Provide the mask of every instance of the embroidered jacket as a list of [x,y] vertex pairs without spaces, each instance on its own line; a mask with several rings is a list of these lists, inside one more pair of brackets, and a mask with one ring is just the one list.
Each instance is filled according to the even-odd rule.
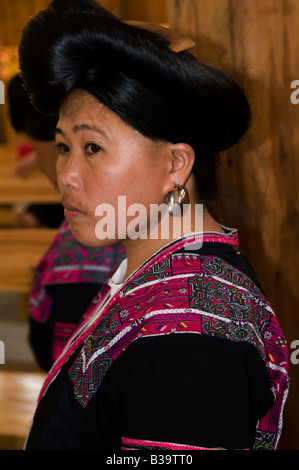
[[[201,242],[228,244],[238,250],[238,237],[236,231],[224,236],[217,234],[196,234],[174,241],[159,251],[133,274],[128,279],[115,294],[109,292],[109,284],[99,293],[100,303],[92,305],[85,319],[52,369],[40,394],[40,402],[44,400],[63,367],[67,364],[69,378],[73,385],[73,393],[76,401],[83,409],[87,408],[101,388],[104,378],[109,375],[110,369],[124,353],[141,339],[183,335],[219,338],[232,343],[242,343],[253,347],[266,366],[274,399],[273,404],[257,424],[253,448],[258,449],[274,449],[278,448],[282,425],[282,414],[288,391],[288,354],[284,335],[270,306],[263,294],[252,278],[230,264],[220,257],[200,253]],[[137,436],[122,436],[122,448],[146,448],[153,447],[179,449],[203,448],[200,442],[195,446],[191,446],[186,443],[153,442]]]

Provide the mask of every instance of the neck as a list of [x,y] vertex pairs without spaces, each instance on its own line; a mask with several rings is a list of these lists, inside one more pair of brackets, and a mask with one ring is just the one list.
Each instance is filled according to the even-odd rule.
[[[156,252],[177,238],[188,235],[197,231],[208,232],[215,232],[224,233],[222,228],[212,217],[205,208],[203,211],[201,230],[196,230],[195,215],[194,207],[191,216],[191,223],[189,227],[184,226],[182,220],[178,219],[176,220],[180,221],[181,230],[177,231],[178,227],[174,228],[170,222],[169,233],[169,237],[165,238],[160,237],[156,239],[150,237],[150,233],[146,239],[135,239],[137,240],[128,239],[123,242],[127,253],[127,269],[125,279],[126,279],[141,265]],[[158,228],[158,233],[161,233],[161,221]],[[173,221],[170,216],[170,221]]]

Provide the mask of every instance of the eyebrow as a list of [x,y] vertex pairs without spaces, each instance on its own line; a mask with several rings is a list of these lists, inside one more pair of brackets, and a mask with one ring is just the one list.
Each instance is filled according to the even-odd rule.
[[[101,128],[94,126],[93,126],[86,124],[81,124],[79,125],[75,125],[73,129],[73,132],[76,133],[78,132],[87,130],[94,131],[102,135],[105,139],[110,140],[107,135]],[[59,134],[60,135],[65,135],[61,128],[56,128],[55,133],[55,135]]]

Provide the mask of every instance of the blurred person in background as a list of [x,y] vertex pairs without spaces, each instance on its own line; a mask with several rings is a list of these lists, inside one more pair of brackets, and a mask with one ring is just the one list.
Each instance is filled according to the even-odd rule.
[[[37,112],[32,105],[23,87],[21,79],[19,75],[15,75],[10,81],[8,87],[8,93],[9,115],[12,126],[15,131],[24,135],[25,141],[17,146],[16,165],[16,173],[21,177],[27,177],[31,172],[37,168],[48,177],[56,188],[56,153],[53,145],[49,145],[49,142],[53,142],[56,123],[58,119],[48,117]],[[18,226],[29,228],[40,227],[58,228],[64,219],[64,211],[61,203],[53,204],[33,204],[15,208],[15,215]]]

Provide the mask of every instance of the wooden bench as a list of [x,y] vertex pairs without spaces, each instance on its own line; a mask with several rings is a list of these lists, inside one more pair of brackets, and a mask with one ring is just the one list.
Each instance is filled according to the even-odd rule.
[[0,205],[9,205],[20,202],[25,203],[50,203],[61,202],[61,197],[58,191],[48,179],[37,169],[31,172],[29,176],[25,178],[15,175],[15,163],[6,163],[0,165]]
[[46,204],[61,203],[61,197],[58,191],[44,174],[36,168],[32,170],[26,177],[22,177],[16,174],[16,150],[14,146],[10,145],[0,145],[0,227],[5,227],[16,226],[16,222],[14,218],[12,209],[18,204]]
[[0,228],[8,228],[15,227],[16,225],[16,219],[13,211],[12,210],[11,206],[7,205],[0,205]]
[[30,290],[36,266],[48,248],[56,233],[56,229],[18,229],[13,215],[13,207],[18,203],[24,204],[37,203],[44,204],[61,202],[61,197],[48,178],[37,169],[33,171],[25,178],[16,175],[15,152],[15,146],[0,145],[0,291],[10,291],[20,293],[20,318],[27,318],[27,296]]
[[15,174],[15,155],[16,151],[14,145],[0,145],[0,225],[3,225],[0,229],[0,291],[11,291],[23,293],[29,293],[33,275],[37,264],[49,246],[55,235],[57,229],[46,229],[42,228],[32,229],[19,229],[13,226],[12,208],[14,204],[23,203],[44,203],[44,204],[61,202],[61,197],[48,178],[37,169],[31,172],[28,177],[24,178],[20,177]]
[[22,449],[36,408],[37,400],[40,391],[46,376],[43,372],[24,372],[6,371],[0,370],[0,450],[15,450]]
[[39,228],[37,229],[0,229],[0,291],[27,293],[30,291],[33,276],[38,263],[50,245],[57,231],[56,229],[47,229]]
[[16,147],[13,145],[0,145],[0,205],[9,205],[20,202],[25,203],[52,203],[61,201],[61,197],[58,191],[44,174],[37,169],[33,170],[27,177],[21,177],[16,174]]

